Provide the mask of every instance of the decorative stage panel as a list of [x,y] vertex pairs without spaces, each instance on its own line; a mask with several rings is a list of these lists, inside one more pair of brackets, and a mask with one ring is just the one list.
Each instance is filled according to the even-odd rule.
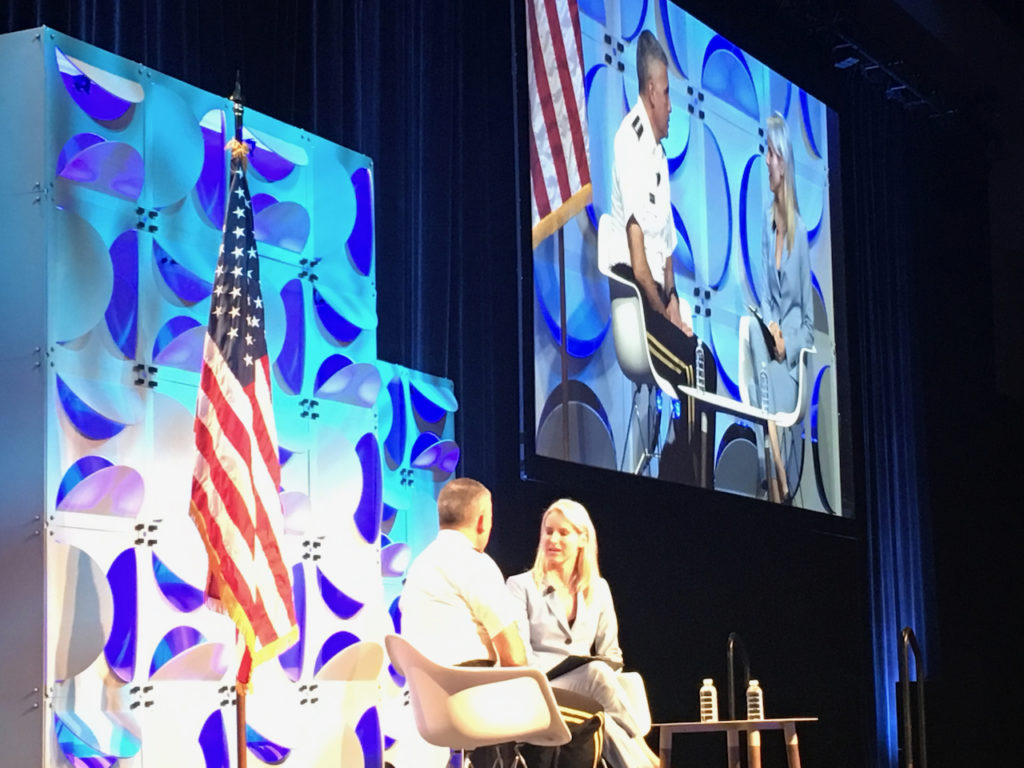
[[[5,112],[0,121],[0,225],[14,250],[3,250],[8,315],[3,360],[24,356],[34,366],[7,378],[1,407],[14,441],[37,430],[41,451],[23,466],[22,486],[38,490],[14,514],[38,516],[39,537],[18,542],[3,523],[4,550],[16,550],[2,574],[19,580],[11,600],[37,605],[45,584],[45,626],[26,628],[41,638],[45,664],[33,683],[40,706],[28,738],[15,700],[29,692],[12,689],[4,705],[0,744],[43,749],[11,763],[53,766],[224,766],[236,764],[233,681],[239,660],[232,621],[205,608],[206,552],[188,513],[195,448],[192,429],[202,350],[224,220],[231,218],[225,146],[232,127],[231,102],[45,28],[0,37]],[[433,753],[416,736],[402,692],[404,681],[389,668],[381,639],[399,624],[396,600],[406,567],[437,531],[435,495],[457,465],[452,382],[377,360],[373,179],[371,159],[255,112],[246,111],[244,139],[250,144],[249,182],[255,219],[282,481],[279,539],[291,576],[301,639],[277,659],[256,667],[248,708],[249,765],[422,766]],[[16,653],[3,657],[4,676],[33,662]]]

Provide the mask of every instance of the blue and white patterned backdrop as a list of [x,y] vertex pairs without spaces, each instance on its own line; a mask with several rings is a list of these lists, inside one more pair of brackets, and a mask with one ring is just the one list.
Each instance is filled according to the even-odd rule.
[[[38,478],[45,487],[45,652],[43,761],[45,766],[225,766],[235,763],[233,684],[237,661],[233,624],[203,605],[207,555],[188,514],[194,448],[192,428],[202,344],[223,217],[226,172],[225,127],[232,119],[228,101],[44,28],[0,37],[0,52],[43,88],[4,108],[2,135],[23,135],[26,122],[35,126],[42,145],[41,232],[7,214],[7,231],[28,258],[45,262],[46,339],[25,339],[46,349],[45,462]],[[291,571],[301,636],[298,645],[256,669],[248,707],[249,765],[420,766],[432,752],[415,735],[399,676],[388,666],[381,639],[399,623],[396,600],[405,568],[436,531],[436,494],[458,464],[452,382],[377,360],[373,182],[371,159],[254,112],[245,113],[246,138],[252,142],[250,173],[282,472],[282,552]],[[5,256],[4,271],[18,268]]]
[[[653,31],[667,53],[672,112],[668,137],[662,142],[669,160],[671,199],[679,244],[673,256],[677,291],[692,304],[694,330],[712,348],[718,368],[718,394],[740,400],[738,328],[749,304],[755,303],[756,272],[759,268],[763,214],[770,197],[763,153],[765,119],[777,110],[786,118],[794,144],[799,208],[809,233],[813,289],[816,353],[810,356],[806,378],[810,393],[805,419],[794,427],[803,434],[804,457],[797,503],[810,509],[840,512],[840,495],[834,334],[835,329],[829,187],[829,121],[826,106],[666,0],[579,0],[593,196],[592,204],[564,228],[570,390],[569,400],[584,423],[587,445],[570,445],[570,456],[580,462],[613,468],[628,466],[636,449],[636,423],[626,440],[633,386],[618,368],[613,344],[607,279],[597,269],[597,220],[610,210],[614,133],[637,98],[635,42],[643,28]],[[556,238],[550,236],[534,250],[534,400],[538,454],[560,457],[561,394],[558,266]],[[714,444],[719,458],[735,431],[729,428],[742,420],[719,413]]]

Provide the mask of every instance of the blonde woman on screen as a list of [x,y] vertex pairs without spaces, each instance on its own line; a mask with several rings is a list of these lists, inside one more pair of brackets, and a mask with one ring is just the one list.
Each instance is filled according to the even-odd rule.
[[650,726],[650,717],[641,679],[634,673],[622,674],[622,652],[618,643],[618,626],[610,589],[606,580],[601,577],[598,566],[596,533],[587,510],[575,500],[560,499],[549,506],[542,518],[539,544],[533,569],[508,579],[508,587],[521,606],[520,628],[531,664],[549,673],[557,666],[568,671],[549,675],[553,686],[584,694],[598,701],[605,710],[605,740],[604,755],[613,768],[644,768],[658,765],[658,759],[642,738]]
[[[810,261],[807,230],[800,216],[795,187],[795,167],[793,149],[788,127],[782,115],[776,112],[766,120],[766,144],[765,157],[772,199],[766,210],[762,235],[762,266],[758,288],[760,317],[768,327],[773,342],[771,350],[760,332],[749,333],[750,357],[753,364],[753,380],[747,383],[751,403],[765,404],[770,413],[792,411],[797,404],[800,349],[813,346],[813,312]],[[767,478],[769,498],[774,501],[789,501],[799,479],[800,456],[794,429],[778,429],[774,421],[768,420],[768,435],[772,459]]]

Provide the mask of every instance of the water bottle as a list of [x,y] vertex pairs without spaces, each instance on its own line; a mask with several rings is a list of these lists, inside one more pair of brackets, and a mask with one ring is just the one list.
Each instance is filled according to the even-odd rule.
[[703,684],[700,688],[699,694],[700,710],[700,722],[718,722],[718,711],[717,692],[713,684],[713,680],[709,678],[703,680]]
[[764,711],[763,692],[759,685],[758,679],[751,679],[746,692],[747,708],[747,720],[764,720]]

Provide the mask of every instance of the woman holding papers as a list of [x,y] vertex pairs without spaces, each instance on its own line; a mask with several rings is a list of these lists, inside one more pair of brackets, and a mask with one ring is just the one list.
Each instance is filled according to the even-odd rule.
[[[773,199],[766,210],[762,238],[762,266],[757,287],[760,317],[768,329],[771,343],[755,329],[749,334],[750,358],[753,364],[753,380],[747,383],[750,402],[764,405],[770,413],[792,411],[797,404],[800,349],[813,346],[813,314],[810,262],[807,231],[799,213],[795,187],[795,169],[793,149],[787,125],[782,115],[777,112],[767,119],[765,160]],[[769,498],[774,501],[789,501],[798,481],[800,457],[794,430],[778,429],[774,421],[768,420],[768,429],[772,460],[767,474]]]
[[650,725],[650,717],[641,679],[634,673],[622,675],[622,653],[618,643],[618,624],[608,583],[599,574],[596,534],[588,513],[582,505],[569,499],[560,499],[549,506],[542,518],[540,540],[533,569],[508,579],[509,589],[521,606],[520,628],[531,664],[548,672],[553,686],[582,693],[597,700],[605,710],[605,757],[614,768],[641,768],[658,765],[658,759],[642,739]]

